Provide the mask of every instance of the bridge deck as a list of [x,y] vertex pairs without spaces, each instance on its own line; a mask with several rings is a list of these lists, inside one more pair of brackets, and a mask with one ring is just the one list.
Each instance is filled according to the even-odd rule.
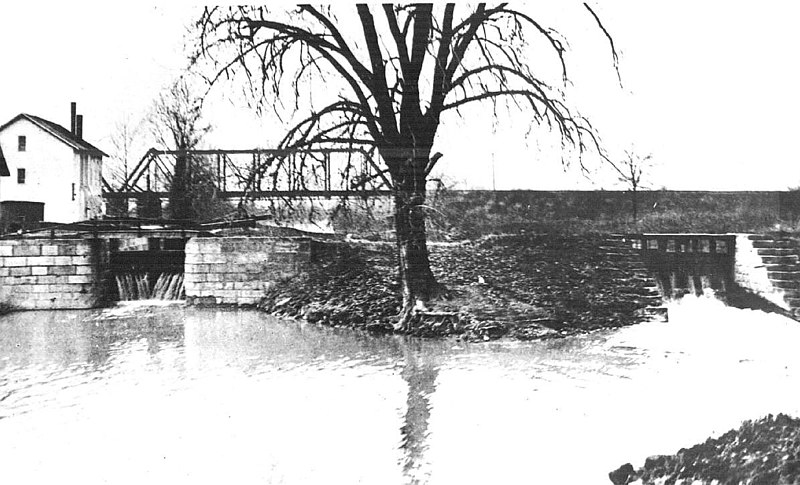
[[152,219],[124,218],[112,218],[82,221],[66,224],[55,224],[19,233],[0,235],[0,239],[51,239],[60,238],[67,239],[74,238],[119,239],[135,237],[141,237],[171,239],[186,239],[196,236],[205,236],[212,235],[215,229],[250,227],[255,227],[258,220],[265,219],[265,217],[252,217],[246,219],[197,223],[191,221]]

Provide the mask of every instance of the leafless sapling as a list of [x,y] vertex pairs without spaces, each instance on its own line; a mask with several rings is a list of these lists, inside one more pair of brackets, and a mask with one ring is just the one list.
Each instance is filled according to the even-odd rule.
[[618,161],[608,161],[616,172],[619,181],[625,184],[627,190],[631,195],[631,201],[632,215],[634,223],[638,222],[639,192],[643,185],[643,177],[645,177],[652,165],[652,153],[645,156],[638,155],[633,151],[626,150],[624,157]]

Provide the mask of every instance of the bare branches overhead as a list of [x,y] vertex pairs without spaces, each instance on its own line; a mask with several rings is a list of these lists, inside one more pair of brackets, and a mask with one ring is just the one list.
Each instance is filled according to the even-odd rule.
[[[207,78],[212,82],[242,76],[255,91],[262,108],[293,99],[295,110],[309,103],[320,112],[344,102],[353,107],[338,111],[342,118],[329,117],[332,125],[326,125],[320,116],[315,126],[331,135],[283,140],[288,145],[332,142],[348,130],[355,129],[360,137],[368,137],[378,145],[431,147],[441,113],[473,103],[487,103],[495,111],[499,105],[530,109],[531,123],[542,123],[557,130],[564,142],[579,148],[589,125],[569,109],[563,99],[563,87],[568,80],[565,39],[555,30],[540,23],[532,15],[503,3],[492,7],[481,3],[471,8],[450,3],[397,6],[392,4],[318,7],[302,4],[290,12],[266,7],[208,7],[197,22],[198,40],[196,60],[212,61],[213,69]],[[615,66],[617,61],[613,42],[592,8],[583,4],[609,40]],[[326,93],[318,93],[318,80],[323,80]],[[544,47],[550,52],[549,57],[540,55]],[[534,64],[531,50],[538,51]],[[339,130],[328,130],[338,124]],[[306,131],[292,130],[297,135]]]
[[150,123],[151,130],[158,143],[167,149],[188,150],[195,149],[205,135],[211,130],[211,126],[202,121],[202,98],[194,93],[190,84],[186,79],[180,78],[173,83],[159,95],[153,106]]

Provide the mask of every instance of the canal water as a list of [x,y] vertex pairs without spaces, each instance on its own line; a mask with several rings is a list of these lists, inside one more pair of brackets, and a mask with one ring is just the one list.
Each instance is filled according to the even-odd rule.
[[609,483],[606,473],[627,461],[640,466],[648,455],[672,453],[734,428],[744,420],[780,412],[800,415],[800,377],[800,324],[776,315],[729,308],[710,298],[688,297],[671,305],[669,323],[651,323],[564,339],[530,343],[503,341],[470,344],[457,341],[422,341],[394,336],[379,337],[271,318],[258,312],[188,308],[178,304],[127,304],[105,310],[17,313],[0,318],[0,483],[169,484],[409,484],[595,484]]

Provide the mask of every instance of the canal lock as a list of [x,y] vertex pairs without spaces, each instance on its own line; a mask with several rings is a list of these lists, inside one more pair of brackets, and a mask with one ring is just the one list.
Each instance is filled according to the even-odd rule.
[[734,277],[735,245],[735,236],[721,235],[659,235],[642,235],[638,245],[646,265],[656,280],[661,295],[667,300],[677,300],[687,295],[704,296],[712,296],[726,303],[729,293],[736,293]]
[[184,277],[185,247],[187,239],[179,238],[139,238],[113,239],[110,242],[108,294],[112,301],[148,300],[185,300]]
[[[786,242],[775,240],[770,236],[725,234],[642,234],[628,237],[633,247],[637,249],[646,268],[655,280],[664,301],[675,301],[690,295],[717,299],[729,306],[778,313],[797,319],[790,300],[792,290],[784,289],[798,283],[793,281],[777,280],[770,259],[775,251],[794,252]],[[774,245],[781,249],[772,249]]]

